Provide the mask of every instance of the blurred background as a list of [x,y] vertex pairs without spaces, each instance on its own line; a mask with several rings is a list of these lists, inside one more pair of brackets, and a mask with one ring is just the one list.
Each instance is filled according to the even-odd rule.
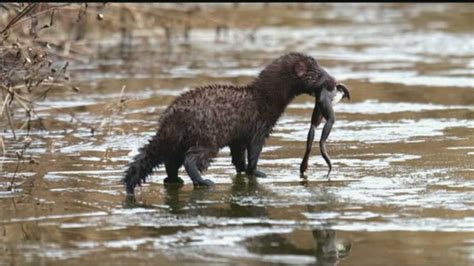
[[[139,3],[36,3],[30,4],[0,3],[0,129],[0,264],[93,264],[135,263],[167,265],[176,261],[184,263],[242,263],[248,265],[268,263],[335,265],[472,265],[474,261],[474,37],[474,5],[470,3],[329,3],[231,3],[223,4]],[[288,108],[277,124],[263,151],[259,165],[269,178],[253,179],[235,175],[228,149],[224,148],[205,175],[218,184],[209,190],[195,190],[183,169],[179,173],[186,183],[182,189],[164,189],[165,169],[157,169],[147,184],[137,190],[136,204],[127,203],[120,179],[127,163],[155,132],[160,114],[179,94],[194,87],[215,83],[244,85],[252,81],[270,61],[288,52],[300,52],[312,56],[334,76],[351,89],[352,100],[335,106],[337,120],[328,141],[328,150],[334,165],[330,183],[325,177],[327,166],[317,150],[313,150],[306,178],[300,178],[299,167],[304,151],[314,100],[309,96],[299,96]]]

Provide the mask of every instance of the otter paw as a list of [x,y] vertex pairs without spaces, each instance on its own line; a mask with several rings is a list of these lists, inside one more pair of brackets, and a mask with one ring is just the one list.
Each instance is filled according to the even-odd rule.
[[208,179],[204,179],[196,182],[193,182],[194,186],[201,187],[210,187],[214,185],[214,182]]
[[255,176],[258,177],[262,178],[266,178],[267,176],[264,172],[257,170],[255,170]]
[[245,173],[249,176],[253,176],[261,178],[265,178],[268,176],[263,172],[258,170],[254,170],[253,173],[246,172],[248,173]]
[[167,177],[164,179],[164,183],[167,184],[182,184],[185,182],[179,177],[173,178]]

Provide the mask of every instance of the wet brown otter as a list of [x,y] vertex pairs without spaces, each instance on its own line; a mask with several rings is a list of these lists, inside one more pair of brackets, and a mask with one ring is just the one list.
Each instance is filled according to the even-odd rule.
[[[211,186],[213,181],[201,178],[201,173],[205,171],[222,146],[230,146],[232,160],[237,172],[244,172],[248,175],[265,176],[265,174],[257,170],[257,162],[265,140],[270,134],[273,127],[289,103],[297,96],[304,93],[312,95],[319,99],[326,99],[324,95],[336,90],[336,80],[323,69],[314,58],[298,53],[290,53],[275,60],[266,67],[253,82],[246,86],[220,85],[213,85],[197,88],[180,95],[163,113],[159,121],[159,127],[155,136],[143,147],[139,149],[139,153],[129,165],[123,180],[128,194],[133,194],[136,186],[141,184],[157,165],[164,163],[168,177],[163,182],[168,183],[184,183],[178,176],[178,170],[183,164],[194,185]],[[321,112],[325,117],[333,112],[331,102],[327,104],[321,104]],[[246,153],[248,162],[246,165]]]

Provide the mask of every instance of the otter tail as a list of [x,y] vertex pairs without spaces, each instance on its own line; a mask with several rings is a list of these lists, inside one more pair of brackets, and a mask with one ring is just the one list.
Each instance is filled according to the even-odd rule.
[[163,162],[162,156],[160,156],[160,150],[158,140],[156,136],[147,144],[139,149],[139,153],[134,157],[132,162],[128,164],[128,168],[125,173],[125,177],[121,181],[125,183],[127,194],[134,194],[134,189],[137,185],[141,185],[142,182],[146,182],[146,177],[151,174],[154,168]]

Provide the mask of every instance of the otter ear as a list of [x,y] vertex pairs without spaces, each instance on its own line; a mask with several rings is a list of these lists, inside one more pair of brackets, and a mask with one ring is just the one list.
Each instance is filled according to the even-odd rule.
[[307,67],[306,62],[302,61],[299,61],[295,64],[294,69],[294,70],[297,76],[300,77],[301,77],[306,74],[307,70]]

